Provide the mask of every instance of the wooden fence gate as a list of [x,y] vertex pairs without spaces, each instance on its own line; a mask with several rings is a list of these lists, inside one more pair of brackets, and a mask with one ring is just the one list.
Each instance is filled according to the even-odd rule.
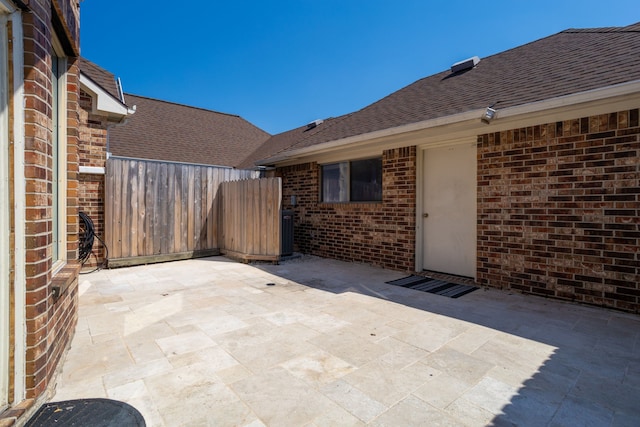
[[281,253],[281,178],[266,178],[257,180],[248,180],[222,183],[220,187],[220,232],[219,239],[221,251],[227,255],[245,260],[256,260],[254,259],[277,261]]
[[[279,179],[256,180],[258,172],[208,166],[118,158],[111,157],[107,164],[105,192],[105,239],[109,252],[109,267],[115,267],[215,255],[225,251],[224,242],[228,242],[230,255],[244,256],[249,259],[272,259],[275,255],[272,248],[280,245],[278,228],[277,232],[272,230],[274,219],[260,218],[267,230],[268,241],[277,238],[277,244],[262,241],[262,232],[246,234],[246,230],[228,225],[238,223],[238,211],[228,215],[230,209],[241,209],[254,203],[250,198],[255,196],[265,198],[254,202],[279,221],[280,191]],[[225,190],[225,198],[230,204],[226,210],[222,209],[220,189],[222,184],[231,181],[250,183],[237,188],[246,190],[247,197]],[[250,243],[240,243],[249,238],[253,239],[259,234],[261,238]],[[277,191],[273,185],[272,180],[278,180]],[[239,200],[245,200],[237,207],[233,203]]]

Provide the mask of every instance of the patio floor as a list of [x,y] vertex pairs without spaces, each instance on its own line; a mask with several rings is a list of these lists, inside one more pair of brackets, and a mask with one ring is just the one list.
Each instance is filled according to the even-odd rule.
[[103,271],[81,276],[78,326],[58,379],[54,401],[102,396],[130,403],[144,415],[148,426],[287,426],[426,425],[637,426],[640,418],[640,316],[481,288],[457,300],[385,284],[406,274],[353,263],[309,257],[277,264],[246,265],[218,257]]

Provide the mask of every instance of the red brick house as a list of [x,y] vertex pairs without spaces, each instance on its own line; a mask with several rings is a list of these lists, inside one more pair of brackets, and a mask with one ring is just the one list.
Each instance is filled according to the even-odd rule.
[[328,257],[370,263],[397,270],[414,271],[428,270],[471,277],[483,285],[606,306],[636,312],[640,311],[640,24],[617,28],[573,29],[485,58],[472,58],[453,65],[451,69],[420,80],[356,112],[274,136],[246,162],[274,169],[283,179],[283,207],[295,210],[295,240],[298,251]]
[[77,2],[68,0],[0,0],[0,230],[0,384],[0,424],[5,425],[24,422],[30,410],[36,409],[47,396],[59,362],[73,332],[77,318],[78,190],[78,100],[79,11]]
[[[92,219],[95,229],[95,233],[103,239],[104,233],[105,174],[107,157],[108,134],[110,129],[123,124],[136,110],[127,106],[119,82],[113,74],[84,58],[80,58],[79,139],[79,185],[78,189],[79,203],[79,210],[86,214]],[[93,267],[101,263],[105,256],[103,245],[96,244],[93,249],[95,257],[89,258],[87,264]]]

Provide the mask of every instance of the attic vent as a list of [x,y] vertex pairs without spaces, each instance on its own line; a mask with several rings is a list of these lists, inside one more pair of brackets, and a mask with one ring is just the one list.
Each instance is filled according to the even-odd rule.
[[307,129],[312,129],[316,127],[324,122],[324,120],[320,119],[316,120],[315,120],[307,124]]
[[473,56],[475,57],[472,57],[456,63],[451,66],[451,71],[452,73],[456,73],[474,68],[480,61],[480,58],[477,56]]

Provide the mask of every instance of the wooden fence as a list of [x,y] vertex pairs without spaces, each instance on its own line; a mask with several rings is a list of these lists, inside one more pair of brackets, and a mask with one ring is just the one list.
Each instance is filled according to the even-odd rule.
[[220,249],[225,254],[245,260],[251,260],[256,259],[277,261],[281,253],[281,197],[282,187],[280,178],[267,178],[258,180],[248,180],[222,183],[220,187]]
[[236,180],[245,180],[258,177],[256,172],[208,166],[118,158],[109,158],[107,165],[105,192],[105,234],[109,255],[109,266],[123,266],[218,254],[221,248],[219,240],[219,188],[221,183]]

